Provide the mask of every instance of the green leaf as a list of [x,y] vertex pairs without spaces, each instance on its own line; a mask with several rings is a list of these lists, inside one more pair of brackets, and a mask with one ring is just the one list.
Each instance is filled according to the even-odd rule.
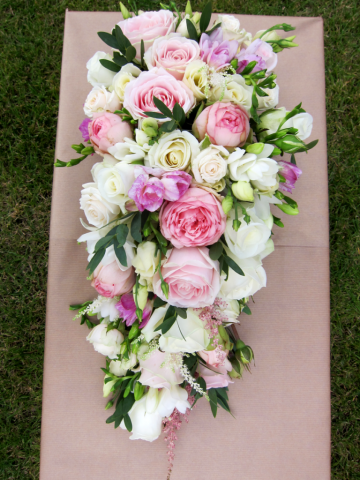
[[198,42],[198,35],[195,27],[193,23],[188,19],[186,19],[186,23],[189,36],[189,38],[197,42]]
[[217,406],[218,398],[216,392],[213,388],[210,388],[207,393],[209,397],[211,410],[214,417],[215,419],[217,412]]
[[210,258],[215,261],[219,259],[223,251],[223,246],[221,242],[218,242],[210,246],[209,253]]
[[298,208],[295,208],[291,206],[288,204],[277,204],[276,206],[282,211],[286,214],[291,215],[297,215],[299,212]]
[[165,115],[165,117],[172,118],[173,116],[171,110],[159,99],[155,96],[153,96],[153,100],[154,104],[163,115]]
[[182,308],[176,307],[175,309],[178,316],[179,316],[184,319],[188,318],[187,317],[187,310],[186,308]]
[[151,227],[160,245],[165,246],[167,246],[167,241],[159,231],[151,224]]
[[186,117],[185,113],[182,107],[176,102],[173,109],[173,118],[178,122],[181,124],[185,121]]
[[[128,63],[125,57],[119,54],[119,52],[114,52],[113,55],[113,62],[122,67]],[[116,113],[115,111],[114,113]]]
[[122,414],[125,415],[130,411],[132,407],[135,402],[134,394],[132,393],[131,393],[123,400],[122,409]]
[[286,202],[288,204],[294,208],[297,208],[298,206],[297,202],[289,197],[284,195],[283,198]]
[[173,119],[169,121],[162,124],[159,130],[160,130],[160,132],[168,133],[171,132],[176,129],[176,121]]
[[202,33],[205,32],[210,22],[212,13],[212,3],[210,2],[204,7],[200,20],[200,30]]
[[162,324],[157,327],[154,331],[158,331],[161,330],[162,334],[166,333],[167,331],[171,329],[177,318],[177,315],[175,315],[163,321]]
[[118,49],[118,45],[115,37],[112,35],[106,32],[97,32],[97,33],[101,40],[107,44],[109,46],[113,48]]
[[131,45],[130,41],[126,38],[118,24],[115,27],[115,34],[119,50],[125,55],[126,53],[126,49]]
[[223,397],[219,396],[217,396],[217,400],[219,405],[228,412],[230,413],[230,408],[227,402]]
[[134,239],[136,241],[139,243],[143,242],[142,241],[141,228],[141,213],[137,212],[133,218],[131,224],[131,235]]
[[114,72],[119,72],[121,67],[113,62],[106,59],[100,59],[100,61],[101,65],[110,70]]
[[104,237],[99,240],[98,241],[95,246],[95,250],[93,251],[97,252],[98,250],[106,245],[111,241],[113,237],[111,236],[107,236],[105,237]]
[[246,304],[242,310],[242,312],[248,315],[252,315],[252,313],[250,309]]
[[292,164],[296,165],[296,161],[295,156],[293,153],[291,156],[291,160],[290,161]]
[[307,150],[309,150],[313,148],[318,144],[319,140],[315,140],[307,144],[306,145]]
[[199,384],[203,391],[207,391],[206,382],[203,377],[199,377],[197,380],[198,385]]
[[143,69],[145,65],[144,57],[145,49],[144,45],[144,41],[145,40],[141,39],[141,65]]
[[167,117],[160,113],[156,112],[145,112],[145,111],[142,113],[149,117],[157,119],[163,119],[167,118]]
[[103,248],[96,252],[95,254],[92,258],[88,264],[86,269],[89,270],[89,274],[91,275],[97,267],[101,261],[105,254],[105,249]]
[[136,48],[131,45],[127,47],[125,56],[128,61],[128,62],[132,62],[134,59],[136,55]]
[[154,303],[153,308],[155,309],[160,307],[166,304],[167,304],[167,302],[162,300],[160,297],[156,297],[154,301]]
[[255,67],[257,63],[256,61],[251,61],[253,62],[249,62],[248,64],[241,73],[242,76],[250,74],[251,72]]
[[274,224],[281,228],[285,227],[284,226],[284,225],[280,218],[279,218],[274,215],[273,214],[273,218]]
[[206,133],[204,138],[200,145],[200,149],[201,151],[207,148],[211,145],[211,142],[209,137]]
[[123,419],[123,416],[118,416],[120,417],[116,417],[115,420],[114,427],[115,429],[119,427]]
[[92,303],[92,301],[88,301],[81,304],[77,304],[71,305],[69,306],[69,310],[74,311],[74,310],[78,310],[84,307],[86,307]]
[[132,423],[130,418],[128,414],[127,413],[124,417],[124,422],[127,430],[130,432],[132,431]]
[[209,35],[214,31],[219,28],[222,24],[220,21],[219,23],[218,23],[211,28],[211,29],[206,31],[205,33]]
[[228,400],[227,390],[226,392],[227,387],[223,387],[225,388],[216,388],[215,390],[218,397],[220,396],[222,398],[226,401]]
[[119,244],[118,247],[122,247],[126,242],[127,237],[129,232],[128,226],[124,224],[122,224],[118,226],[116,230],[116,237]]
[[122,265],[126,267],[128,266],[127,263],[127,258],[125,250],[123,246],[116,246],[114,248],[116,256],[121,264]]
[[242,270],[234,260],[225,254],[223,255],[225,260],[225,261],[231,269],[235,271],[238,274],[242,276],[245,276],[244,272]]

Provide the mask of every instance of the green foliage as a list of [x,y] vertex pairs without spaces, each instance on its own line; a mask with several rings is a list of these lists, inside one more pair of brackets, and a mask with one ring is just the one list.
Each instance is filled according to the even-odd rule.
[[[0,296],[2,300],[0,375],[0,480],[34,480],[39,478],[40,427],[49,221],[63,35],[65,9],[92,11],[98,10],[119,11],[118,1],[74,0],[60,2],[3,0],[1,4],[0,52],[1,154],[0,166],[1,190],[1,269]],[[360,412],[360,334],[359,330],[360,312],[359,287],[360,281],[360,223],[358,213],[360,166],[358,155],[360,147],[360,120],[358,79],[360,74],[358,38],[360,14],[356,0],[272,1],[235,2],[231,0],[218,0],[212,4],[215,12],[267,15],[298,16],[320,16],[324,17],[330,205],[330,232],[332,367],[332,434],[332,480],[352,480],[360,477],[360,437],[358,423]],[[137,2],[140,10],[153,10],[160,7],[158,2],[149,3],[142,0]],[[193,11],[202,11],[206,2],[192,2]],[[186,7],[184,2],[178,4],[180,11]]]

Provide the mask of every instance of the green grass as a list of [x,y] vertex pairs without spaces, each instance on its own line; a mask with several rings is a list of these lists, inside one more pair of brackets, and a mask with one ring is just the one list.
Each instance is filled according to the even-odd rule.
[[[0,132],[1,229],[0,242],[0,295],[1,300],[0,344],[0,479],[5,480],[37,479],[39,468],[41,403],[49,222],[54,151],[58,105],[63,30],[65,8],[80,10],[118,10],[118,3],[94,1],[1,0],[0,5]],[[360,16],[356,0],[270,1],[219,0],[214,3],[215,11],[249,14],[307,16],[323,16],[325,23],[325,39],[331,235],[332,367],[332,475],[335,480],[360,479],[360,288],[360,233],[358,207],[360,196],[360,145],[359,46]],[[151,2],[153,10],[159,7],[159,1],[140,1],[137,6],[146,9]],[[204,3],[195,3],[194,10],[200,10]]]

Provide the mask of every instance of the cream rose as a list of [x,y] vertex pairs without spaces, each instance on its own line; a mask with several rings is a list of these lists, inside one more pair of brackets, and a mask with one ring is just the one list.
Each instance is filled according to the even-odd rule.
[[101,65],[100,60],[104,59],[112,61],[112,56],[104,52],[98,51],[91,58],[87,63],[86,66],[88,70],[87,79],[90,84],[94,87],[99,86],[109,87],[112,83],[115,73]]
[[120,102],[118,97],[115,92],[110,92],[103,86],[95,86],[88,95],[85,101],[84,107],[84,111],[85,115],[91,118],[93,117],[93,113],[98,112],[106,111],[113,112],[120,108]]
[[125,89],[128,83],[134,80],[140,75],[141,71],[138,67],[130,63],[129,63],[124,66],[121,69],[114,77],[112,81],[112,88],[117,95],[121,103],[123,103],[125,98]]
[[191,90],[195,98],[199,101],[203,100],[207,97],[208,81],[208,71],[207,64],[201,60],[196,60],[186,67],[186,68],[182,82]]
[[99,228],[104,226],[116,218],[120,212],[119,206],[106,200],[101,194],[95,183],[83,184],[83,188],[81,192],[80,205],[80,209],[83,209],[88,222],[92,225]]
[[100,192],[104,199],[113,204],[120,206],[120,207],[125,214],[125,203],[129,199],[127,194],[132,185],[135,180],[134,171],[135,165],[131,165],[123,162],[120,162],[113,166],[107,166],[106,164],[97,172],[98,186]]
[[244,78],[240,75],[232,75],[227,83],[225,89],[220,85],[211,89],[208,98],[210,102],[223,101],[230,101],[235,104],[240,105],[247,111],[249,111],[251,107],[252,103],[252,97],[253,87],[246,85]]
[[238,216],[241,223],[240,227],[236,233],[233,227],[233,221],[235,218],[235,210],[231,211],[228,218],[224,235],[230,251],[240,259],[248,258],[262,253],[267,247],[267,242],[271,235],[271,231],[262,219],[256,216],[253,209],[248,209],[247,213],[250,217],[250,221],[247,225],[242,214]]
[[227,157],[229,156],[229,152],[222,146],[210,145],[209,147],[204,149],[191,161],[191,168],[196,182],[201,183],[205,182],[210,185],[218,183],[227,173]]
[[175,130],[173,132],[162,135],[157,143],[155,143],[149,151],[147,160],[150,165],[148,166],[161,168],[167,171],[186,170],[189,168],[192,161],[200,152],[199,143],[195,137],[190,133],[186,131]]
[[157,246],[155,242],[147,241],[146,242],[140,243],[137,248],[136,255],[132,262],[136,273],[140,275],[140,283],[147,285],[152,285],[152,279],[156,271],[158,264],[160,260],[160,254],[159,250],[155,257],[155,253]]

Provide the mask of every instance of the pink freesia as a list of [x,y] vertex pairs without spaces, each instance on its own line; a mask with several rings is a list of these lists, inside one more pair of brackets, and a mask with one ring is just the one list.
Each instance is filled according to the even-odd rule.
[[167,354],[158,350],[156,350],[150,354],[146,360],[140,360],[140,367],[141,375],[138,381],[142,384],[154,388],[163,388],[170,389],[174,385],[182,384],[183,379],[178,366],[170,366],[166,365]]
[[201,188],[193,187],[187,190],[185,194],[176,201],[165,203],[161,209],[159,218],[161,231],[164,237],[170,241],[176,248],[200,246],[207,246],[217,242],[225,231],[226,223],[226,216],[218,199],[211,193]]
[[188,189],[192,180],[192,176],[183,171],[175,171],[173,172],[167,172],[162,175],[161,180],[164,186],[164,200],[172,201],[173,202],[179,200],[185,193]]
[[[125,90],[125,94],[124,107],[129,111],[133,118],[137,119],[148,118],[144,112],[152,111],[153,112],[159,112],[153,101],[154,96],[161,100],[172,112],[175,103],[178,103],[187,114],[195,105],[195,101],[194,96],[190,89],[182,82],[177,80],[162,68],[154,68],[150,70],[142,72],[139,77],[127,84]],[[161,119],[157,121],[161,123],[170,119]]]
[[145,53],[150,48],[156,38],[164,37],[175,31],[177,17],[174,17],[173,13],[167,10],[145,12],[138,15],[119,22],[118,24],[126,37],[130,40],[131,44],[136,48],[136,57],[139,61],[141,58],[141,40],[145,41],[144,42]]
[[294,164],[282,160],[278,162],[280,168],[279,172],[285,179],[285,183],[279,182],[279,190],[283,192],[292,193],[292,191],[295,187],[296,182],[302,173],[302,170]]
[[177,33],[171,33],[169,36],[156,39],[153,44],[153,45],[145,54],[144,58],[149,69],[156,67],[162,67],[164,69],[178,80],[182,80],[187,66],[193,61],[198,59],[200,54],[200,48],[197,42],[184,37]]
[[220,290],[220,281],[219,262],[210,260],[209,251],[207,247],[173,249],[163,265],[161,271],[164,281],[168,283],[169,287],[169,296],[167,300],[161,289],[161,280],[158,272],[153,276],[153,286],[155,294],[171,305],[183,308],[193,307],[194,308],[201,308],[212,304]]
[[107,112],[103,113],[97,112],[93,114],[93,121],[89,123],[88,127],[89,129],[89,137],[92,145],[97,153],[104,154],[108,153],[108,148],[118,143],[123,142],[126,137],[132,139],[133,135],[132,129],[129,123],[122,120],[118,115]]
[[227,372],[233,370],[230,361],[226,358],[223,366],[216,367],[209,365],[209,368],[199,363],[197,371],[201,377],[205,380],[207,389],[214,388],[221,388],[226,387],[233,382],[228,375]]
[[97,291],[100,295],[111,298],[129,292],[133,287],[135,283],[135,272],[133,267],[126,269],[128,270],[122,271],[115,260],[113,262],[104,266],[101,262],[94,272],[91,284]]
[[[115,306],[119,312],[121,318],[125,321],[127,326],[129,327],[135,322],[137,318],[136,311],[136,305],[132,293],[129,293],[122,296],[120,300]],[[145,327],[149,320],[152,312],[152,306],[149,300],[143,310],[142,321],[139,326],[141,328]]]
[[129,197],[134,200],[137,207],[142,213],[145,209],[152,212],[156,211],[162,204],[164,197],[164,186],[159,178],[153,177],[150,178],[147,174],[142,174],[137,177],[134,182],[128,193]]
[[277,62],[277,54],[273,50],[270,44],[265,42],[260,39],[257,39],[252,43],[245,49],[241,49],[239,53],[236,57],[238,60],[238,64],[237,73],[241,73],[249,63],[254,60],[258,62],[252,71],[252,72],[256,72],[265,69],[269,72],[273,70],[276,66]]
[[79,127],[79,129],[82,135],[84,141],[89,141],[90,137],[89,136],[89,130],[88,126],[89,124],[92,120],[89,118],[85,118],[82,122]]
[[216,145],[221,145],[227,148],[241,146],[245,143],[250,131],[249,116],[247,112],[239,105],[235,105],[229,102],[217,102],[212,105],[204,109],[195,121],[193,125],[193,131],[195,135],[199,140],[204,140],[206,133],[209,137],[211,142]]
[[202,33],[200,41],[201,59],[211,67],[216,69],[220,69],[230,65],[231,60],[234,58],[237,52],[239,45],[238,41],[223,41],[223,33],[220,27],[209,35]]

